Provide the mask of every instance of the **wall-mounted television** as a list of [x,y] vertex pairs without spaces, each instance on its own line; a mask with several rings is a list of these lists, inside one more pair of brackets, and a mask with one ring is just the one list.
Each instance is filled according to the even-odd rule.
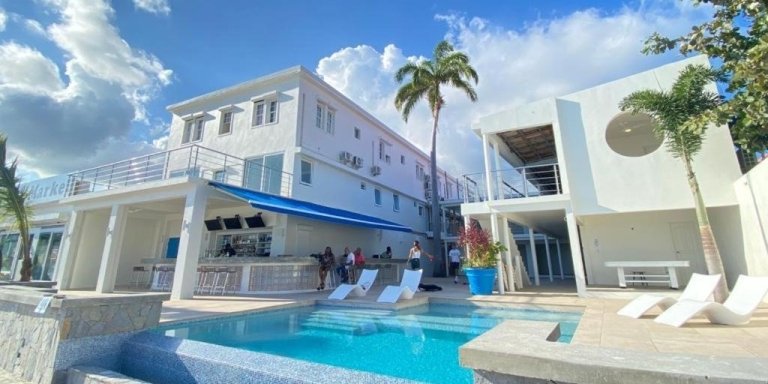
[[234,217],[230,218],[225,218],[223,219],[226,229],[242,229],[242,225],[239,214]]
[[217,219],[205,220],[204,222],[208,231],[211,231],[222,230],[223,228],[220,218],[215,218]]
[[265,224],[261,216],[262,215],[256,215],[252,217],[246,217],[245,220],[249,228],[254,228],[265,227]]

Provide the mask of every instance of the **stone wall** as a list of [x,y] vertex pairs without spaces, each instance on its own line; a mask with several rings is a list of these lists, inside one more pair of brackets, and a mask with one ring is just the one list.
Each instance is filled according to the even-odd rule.
[[0,368],[35,383],[64,383],[67,369],[74,365],[96,365],[106,368],[116,368],[118,364],[117,358],[122,342],[137,332],[158,325],[162,301],[168,298],[168,294],[141,294],[88,297],[84,296],[76,297],[56,296],[43,314],[34,313],[34,309],[43,297],[50,294],[38,290],[7,287],[0,290]]

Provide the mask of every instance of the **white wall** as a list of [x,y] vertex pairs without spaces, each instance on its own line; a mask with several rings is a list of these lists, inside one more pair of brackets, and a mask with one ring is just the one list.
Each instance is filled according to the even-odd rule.
[[127,220],[123,243],[120,252],[118,268],[116,278],[116,286],[123,286],[131,284],[132,267],[141,265],[141,259],[159,257],[152,252],[155,247],[153,243],[159,224],[159,219],[138,218],[129,216]]
[[717,207],[708,209],[708,214],[718,248],[723,264],[728,284],[732,287],[735,283],[739,274],[748,274],[749,270],[744,250],[744,236],[741,225],[739,225],[740,219],[739,207]]
[[747,271],[751,275],[759,275],[768,276],[768,161],[764,160],[733,184],[739,202],[740,220],[743,231],[743,247]]
[[[586,269],[589,285],[618,285],[617,269],[604,267],[604,261],[668,260],[687,260],[691,262],[691,268],[678,268],[678,276],[682,285],[686,284],[692,272],[706,273],[695,214],[693,210],[585,216],[580,217],[581,224],[580,228]],[[690,255],[677,254],[672,229],[672,225],[681,225],[690,230],[690,246],[694,248]]]

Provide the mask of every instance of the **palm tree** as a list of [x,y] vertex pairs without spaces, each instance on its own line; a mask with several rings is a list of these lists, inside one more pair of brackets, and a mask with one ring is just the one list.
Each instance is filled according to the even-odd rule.
[[688,65],[681,73],[669,91],[644,90],[635,92],[624,98],[620,103],[621,110],[629,110],[633,113],[646,113],[655,121],[654,133],[665,141],[669,152],[684,163],[688,181],[694,200],[706,265],[710,274],[721,274],[722,278],[715,292],[715,300],[722,302],[729,295],[722,260],[711,227],[706,209],[697,179],[692,167],[693,158],[700,151],[706,130],[706,125],[699,116],[715,109],[723,101],[719,95],[703,88],[718,78],[717,72],[702,65]]
[[[441,245],[441,226],[437,177],[436,150],[436,138],[440,113],[445,103],[440,87],[446,85],[461,89],[474,103],[477,99],[477,95],[470,82],[478,83],[478,76],[474,68],[470,65],[468,56],[464,53],[455,51],[453,46],[448,42],[444,40],[435,47],[433,60],[424,60],[417,63],[409,62],[399,69],[394,76],[398,83],[402,83],[409,76],[411,81],[405,83],[398,91],[395,100],[395,106],[400,111],[405,122],[416,104],[420,99],[425,99],[429,105],[433,120],[432,137],[432,145],[430,155],[431,213],[432,227],[434,235],[434,252],[439,252]],[[444,256],[440,251],[441,260],[445,266]],[[443,276],[441,271],[435,276]]]
[[20,281],[29,281],[31,277],[32,264],[30,254],[29,219],[31,215],[31,209],[27,206],[28,193],[19,187],[20,183],[16,175],[18,162],[15,158],[9,165],[6,160],[7,156],[7,139],[4,135],[0,134],[0,161],[2,161],[2,167],[0,167],[0,217],[5,218],[12,216],[15,222],[14,223],[19,231],[21,245],[22,263],[22,267],[20,273]]

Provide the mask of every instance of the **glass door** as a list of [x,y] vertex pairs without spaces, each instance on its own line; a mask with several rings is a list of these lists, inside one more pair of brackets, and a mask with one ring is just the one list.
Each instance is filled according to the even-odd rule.
[[53,233],[51,237],[51,241],[47,252],[46,259],[41,280],[47,280],[51,281],[55,279],[55,273],[60,245],[61,245],[62,233]]
[[33,247],[32,258],[32,271],[31,280],[43,280],[50,281],[53,279],[62,237],[62,232],[41,232],[37,237],[37,241]]
[[14,265],[17,249],[19,234],[2,234],[0,237],[0,252],[2,257],[0,259],[1,263],[0,268],[0,279],[5,280],[13,280]]

